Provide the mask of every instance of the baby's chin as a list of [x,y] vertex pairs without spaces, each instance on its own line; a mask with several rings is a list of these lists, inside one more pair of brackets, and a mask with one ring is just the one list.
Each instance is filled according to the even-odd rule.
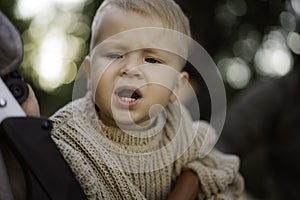
[[141,131],[149,129],[152,125],[152,123],[150,120],[141,124],[139,123],[129,123],[127,122],[128,123],[121,122],[123,123],[117,122],[116,125],[117,127],[123,130],[130,131]]
[[153,124],[153,120],[147,119],[149,120],[138,121],[140,122],[135,122],[127,120],[119,120],[115,122],[115,126],[123,130],[132,131],[141,131],[149,129]]

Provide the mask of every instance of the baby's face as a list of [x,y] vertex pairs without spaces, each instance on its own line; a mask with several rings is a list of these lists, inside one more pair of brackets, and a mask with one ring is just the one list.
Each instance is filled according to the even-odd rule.
[[184,62],[178,54],[184,55],[180,41],[175,41],[167,31],[163,29],[163,25],[159,19],[147,17],[138,13],[132,12],[127,12],[115,7],[106,7],[101,17],[98,27],[98,32],[95,41],[98,44],[91,53],[91,55],[86,61],[92,86],[92,91],[95,97],[95,101],[100,110],[100,117],[103,122],[108,125],[131,129],[145,128],[150,125],[150,119],[160,113],[165,106],[169,103],[176,100],[176,90],[181,82],[187,77],[186,73],[180,71]]

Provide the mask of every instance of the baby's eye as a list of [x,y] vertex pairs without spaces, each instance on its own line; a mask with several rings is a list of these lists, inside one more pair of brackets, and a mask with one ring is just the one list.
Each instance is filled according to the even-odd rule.
[[119,53],[111,53],[107,55],[108,58],[113,59],[118,59],[123,58],[123,55]]
[[155,58],[145,58],[145,61],[149,63],[155,63],[153,64],[158,63],[163,63],[161,61]]

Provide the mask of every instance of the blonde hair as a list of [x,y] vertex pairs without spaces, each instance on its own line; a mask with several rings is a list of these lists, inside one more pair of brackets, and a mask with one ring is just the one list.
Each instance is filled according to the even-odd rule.
[[174,0],[104,0],[100,7],[98,9],[95,16],[92,24],[91,37],[91,41],[90,48],[92,49],[95,44],[95,40],[94,36],[96,33],[96,28],[98,23],[101,16],[101,11],[108,5],[113,5],[128,11],[138,12],[144,15],[153,15],[159,17],[162,21],[163,25],[167,28],[175,30],[183,33],[189,36],[191,35],[190,30],[190,26],[188,18],[186,17],[184,13],[179,6]]

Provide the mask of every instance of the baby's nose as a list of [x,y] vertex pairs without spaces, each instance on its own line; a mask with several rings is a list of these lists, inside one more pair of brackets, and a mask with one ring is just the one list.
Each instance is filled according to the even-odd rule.
[[126,67],[122,68],[121,72],[121,76],[123,77],[134,78],[141,79],[143,76],[141,71],[140,70],[138,66],[134,67],[132,67],[130,68]]
[[142,78],[143,76],[142,72],[140,68],[140,67],[143,63],[141,58],[140,57],[140,56],[132,54],[133,55],[126,55],[124,62],[124,65],[121,70],[121,74],[122,76],[126,76],[132,78]]

